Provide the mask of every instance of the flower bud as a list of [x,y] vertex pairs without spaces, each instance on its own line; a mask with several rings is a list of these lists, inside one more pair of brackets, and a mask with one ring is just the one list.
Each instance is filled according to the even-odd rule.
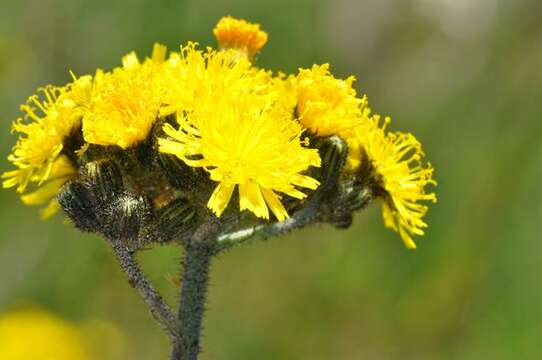
[[99,223],[96,211],[96,203],[93,197],[87,188],[84,187],[80,182],[74,181],[70,181],[61,188],[58,195],[58,200],[66,215],[72,220],[76,227],[82,231],[89,232],[94,232],[99,227]]

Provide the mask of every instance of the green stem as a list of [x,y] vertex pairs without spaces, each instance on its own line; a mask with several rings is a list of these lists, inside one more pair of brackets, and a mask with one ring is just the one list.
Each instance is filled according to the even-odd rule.
[[205,310],[205,304],[208,286],[209,272],[212,258],[215,253],[214,248],[216,245],[216,234],[220,226],[216,219],[212,218],[210,221],[200,226],[188,243],[185,247],[185,251],[182,262],[183,268],[180,302],[178,312],[178,323],[180,336],[174,341],[171,357],[172,360],[196,360],[200,351],[200,342],[203,318]]
[[112,247],[114,254],[127,277],[130,285],[137,290],[148,307],[153,317],[160,326],[167,330],[172,339],[178,338],[178,328],[177,321],[170,307],[163,299],[158,292],[147,279],[143,273],[134,257],[133,251],[120,244],[113,242]]
[[291,217],[283,221],[274,223],[255,226],[220,235],[217,239],[215,248],[215,252],[218,253],[238,245],[261,240],[266,240],[272,237],[280,236],[292,231],[303,227],[319,220],[318,207],[322,197],[322,192],[316,192],[308,201],[303,209],[297,212]]
[[272,237],[279,236],[289,232],[303,227],[314,221],[314,218],[308,217],[293,217],[277,223],[265,225],[260,225],[247,228],[218,236],[216,251],[218,253],[231,248],[235,246],[251,242],[255,242],[261,240],[266,240]]
[[179,337],[174,342],[171,356],[171,360],[197,360],[200,349],[200,340],[208,283],[211,260],[213,256],[238,244],[255,240],[262,240],[291,231],[321,220],[322,215],[319,208],[322,200],[328,192],[334,189],[346,158],[347,150],[346,144],[338,137],[334,136],[325,140],[326,144],[322,148],[322,159],[327,166],[322,169],[321,177],[322,183],[318,190],[307,200],[302,209],[296,212],[291,218],[277,223],[261,225],[220,235],[220,224],[216,218],[212,216],[209,221],[200,225],[186,245],[183,260],[183,268],[181,296],[178,314]]
[[203,316],[204,314],[212,252],[200,246],[194,246],[190,245],[186,250],[183,260],[184,269],[182,280],[181,298],[179,308],[178,318],[180,326],[180,338],[174,343],[172,355],[172,360],[193,360],[197,359],[200,349],[200,341]]

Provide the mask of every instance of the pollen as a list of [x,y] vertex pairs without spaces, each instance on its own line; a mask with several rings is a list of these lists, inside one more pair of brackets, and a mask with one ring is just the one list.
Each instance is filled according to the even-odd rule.
[[329,69],[329,64],[315,65],[310,69],[300,69],[296,79],[299,119],[303,126],[316,135],[321,136],[339,135],[345,138],[350,131],[359,124],[360,120],[367,105],[366,97],[358,98],[352,86],[355,79],[352,75],[346,79],[338,79],[332,76]]
[[267,33],[261,30],[259,24],[250,23],[244,20],[238,19],[228,16],[220,19],[213,31],[213,32],[221,49],[235,49],[244,53],[250,58],[254,57],[258,52],[266,43],[268,39]]
[[372,168],[374,178],[378,180],[378,185],[384,193],[382,207],[383,218],[385,226],[399,233],[406,246],[411,249],[416,247],[412,235],[425,235],[423,230],[428,225],[422,220],[428,210],[428,206],[419,202],[428,201],[436,202],[436,195],[432,193],[426,193],[426,185],[436,185],[433,175],[433,167],[429,163],[424,165],[422,161],[424,155],[420,142],[410,133],[386,133],[386,128],[390,121],[389,117],[382,120],[380,116],[375,114],[355,129],[355,140]]

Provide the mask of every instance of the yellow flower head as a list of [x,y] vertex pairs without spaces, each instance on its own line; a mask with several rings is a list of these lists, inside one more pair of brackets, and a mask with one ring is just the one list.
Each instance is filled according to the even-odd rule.
[[42,214],[43,218],[52,215],[58,207],[54,197],[59,188],[77,172],[69,160],[61,154],[64,147],[64,141],[79,126],[83,108],[88,100],[87,94],[92,82],[91,77],[85,75],[66,87],[58,87],[50,86],[39,90],[41,96],[36,95],[32,96],[25,105],[21,106],[21,110],[25,113],[25,117],[16,120],[12,125],[13,131],[20,133],[19,139],[8,158],[18,169],[3,173],[3,188],[17,187],[18,193],[24,193],[31,182],[43,186],[31,194],[22,196],[23,201],[28,204],[42,204],[50,202]]
[[425,193],[425,187],[429,184],[437,185],[432,177],[433,169],[430,164],[422,165],[422,159],[424,155],[420,143],[412,134],[400,133],[386,133],[385,128],[390,121],[387,117],[381,126],[381,119],[379,115],[374,115],[355,129],[355,140],[365,154],[384,193],[383,210],[383,216],[385,225],[399,233],[406,246],[412,249],[416,247],[411,235],[424,235],[423,229],[428,225],[422,220],[428,210],[428,206],[418,203],[422,201],[431,201],[436,202],[436,195],[432,193]]
[[50,173],[46,182],[41,183],[40,178],[40,174],[30,180],[39,184],[36,190],[35,190],[30,193],[26,193],[21,196],[21,200],[27,205],[46,205],[41,211],[41,218],[46,219],[55,214],[60,208],[56,196],[61,187],[70,179],[76,176],[77,171],[66,155],[60,155],[53,163]]
[[204,51],[197,49],[197,43],[189,43],[181,48],[181,53],[172,53],[164,66],[163,75],[161,79],[163,92],[163,105],[160,110],[162,116],[193,109],[202,98],[219,99],[227,95],[232,96],[241,96],[248,91],[257,92],[262,92],[267,89],[272,81],[270,73],[256,68],[246,59],[234,59],[235,50],[218,51],[208,48]]
[[15,312],[7,313],[0,316],[0,358],[4,360],[26,360],[30,359],[51,360],[87,360],[91,358],[84,342],[84,338],[78,329],[71,324],[41,310],[21,310]]
[[170,105],[177,113],[178,129],[166,124],[163,131],[172,139],[159,139],[160,152],[174,154],[191,167],[203,167],[218,184],[208,202],[208,206],[219,217],[228,204],[235,188],[239,185],[240,210],[251,210],[257,216],[268,220],[270,208],[277,219],[284,220],[288,215],[277,193],[283,193],[299,199],[307,196],[295,187],[315,189],[319,182],[301,173],[311,166],[320,166],[320,160],[317,150],[305,148],[301,143],[302,127],[292,118],[292,111],[277,105],[280,94],[275,84],[282,84],[280,79],[269,81],[269,74],[252,68],[247,60],[233,61],[226,53],[209,51],[205,54],[192,49],[186,52],[177,65],[179,91],[176,102]]
[[83,135],[86,142],[99,145],[115,145],[125,149],[137,144],[146,138],[154,122],[158,116],[161,103],[162,92],[160,88],[160,81],[162,66],[165,56],[165,47],[157,44],[154,49],[152,58],[141,64],[135,53],[130,53],[123,58],[123,67],[114,69],[111,73],[97,72],[95,80],[95,88],[90,107],[84,117],[83,122]]
[[219,45],[223,49],[235,49],[245,53],[250,59],[266,44],[268,37],[267,33],[261,30],[259,24],[250,23],[244,20],[238,19],[228,16],[220,19],[213,31]]
[[300,69],[297,76],[298,108],[299,118],[303,126],[315,134],[322,136],[338,135],[343,137],[359,124],[363,109],[368,105],[365,97],[361,99],[356,97],[356,91],[351,87],[355,79],[352,75],[345,80],[337,79],[330,74],[328,63],[322,65],[315,65],[310,69]]
[[278,220],[284,220],[288,215],[280,200],[278,193],[284,193],[295,198],[301,199],[307,196],[295,186],[315,189],[318,185],[317,181],[301,173],[311,166],[320,166],[320,160],[316,150],[304,148],[301,144],[300,136],[303,130],[298,124],[286,115],[279,117],[271,111],[260,107],[256,100],[246,97],[242,99],[231,98],[217,103],[207,101],[183,118],[179,118],[179,130],[167,124],[163,129],[173,140],[160,139],[160,151],[176,155],[191,167],[203,167],[218,184],[208,202],[208,206],[219,217],[228,204],[236,186],[239,185],[240,210],[251,210],[257,216],[265,219],[269,218],[269,207]]

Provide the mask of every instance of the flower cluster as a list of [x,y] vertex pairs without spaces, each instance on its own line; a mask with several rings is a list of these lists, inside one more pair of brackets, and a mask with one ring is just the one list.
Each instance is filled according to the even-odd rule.
[[[89,171],[88,162],[112,153],[125,152],[142,159],[142,147],[157,154],[154,158],[168,157],[167,163],[180,161],[178,178],[195,173],[201,181],[192,180],[191,184],[210,182],[213,186],[187,201],[203,197],[205,206],[219,218],[227,209],[250,213],[265,221],[273,215],[279,222],[289,217],[289,204],[302,201],[319,187],[321,180],[316,169],[326,166],[321,157],[320,140],[337,135],[349,148],[341,178],[371,185],[371,194],[382,199],[385,224],[399,232],[408,248],[415,247],[410,235],[422,235],[427,207],[418,202],[437,199],[434,194],[425,192],[426,184],[432,184],[432,166],[422,164],[423,154],[420,143],[410,134],[388,132],[377,114],[372,113],[366,96],[358,96],[353,87],[354,77],[339,80],[332,75],[328,64],[316,65],[292,75],[276,74],[256,66],[252,61],[267,41],[267,34],[256,24],[228,17],[220,20],[214,30],[220,49],[202,49],[190,42],[169,53],[163,45],[156,44],[150,58],[140,61],[134,52],[124,57],[121,66],[109,72],[99,70],[92,76],[88,75],[77,78],[68,86],[44,88],[21,107],[26,116],[15,121],[12,129],[20,135],[9,159],[17,169],[3,174],[4,187],[15,187],[26,204],[49,204],[43,214],[48,217],[59,207],[55,196],[66,183]],[[186,183],[175,184],[175,175],[166,174],[169,183],[160,180],[152,181],[156,167],[144,165],[141,170],[130,170],[130,179],[121,181],[140,196],[153,193],[149,202],[159,209],[161,204],[191,191]],[[125,158],[117,158],[116,163],[127,163]],[[35,189],[28,193],[30,183]]]

